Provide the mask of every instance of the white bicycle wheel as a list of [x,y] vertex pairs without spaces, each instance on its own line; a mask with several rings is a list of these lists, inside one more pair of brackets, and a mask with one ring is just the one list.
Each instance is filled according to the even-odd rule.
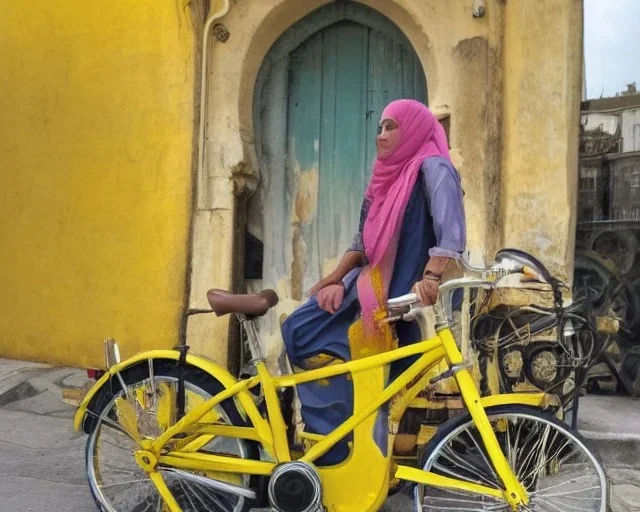
[[[148,476],[136,463],[133,452],[140,449],[131,436],[132,429],[141,438],[155,439],[174,421],[175,401],[177,395],[178,371],[176,364],[155,362],[152,383],[148,371],[142,365],[122,375],[127,387],[126,392],[118,384],[118,390],[109,396],[102,407],[88,438],[86,450],[86,467],[90,488],[99,510],[103,512],[163,512],[168,509]],[[185,471],[169,467],[157,467],[183,512],[243,512],[248,510],[255,496],[250,475]],[[220,390],[220,383],[196,369],[190,369],[185,376],[185,412],[198,406]],[[257,447],[253,443],[234,438],[216,437],[199,450],[204,452],[229,455],[241,458],[257,458]],[[231,410],[227,402],[226,407],[221,404],[208,413],[204,420],[233,424],[237,424],[237,410]],[[229,416],[235,417],[236,423]]]
[[[536,408],[521,406],[500,406],[487,409],[487,413],[510,465],[529,494],[529,503],[521,507],[521,511],[542,512],[607,512],[608,488],[605,473],[597,457],[579,436],[554,417]],[[423,469],[442,475],[498,489],[502,486],[490,462],[479,433],[469,415],[465,414],[446,423],[425,448]],[[512,508],[504,501],[469,492],[417,485],[413,491],[417,511],[478,511],[507,512]]]

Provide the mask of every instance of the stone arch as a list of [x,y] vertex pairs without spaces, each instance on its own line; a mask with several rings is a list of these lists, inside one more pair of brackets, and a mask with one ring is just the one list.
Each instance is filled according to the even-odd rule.
[[[260,66],[254,89],[253,100],[255,112],[255,100],[262,85],[260,82],[262,70],[274,64],[293,50],[314,34],[340,21],[351,21],[366,26],[384,33],[387,32],[396,39],[405,41],[407,45],[412,46],[403,31],[396,24],[391,27],[385,23],[387,17],[363,3],[353,2],[334,2],[315,9],[303,18],[308,24],[302,25],[297,22],[287,29],[268,50]],[[372,12],[373,16],[368,16],[368,11]],[[240,105],[244,104],[241,100]]]
[[[238,118],[241,131],[245,136],[244,153],[246,160],[251,162],[252,171],[257,172],[257,161],[253,144],[255,130],[253,115],[254,90],[260,69],[274,43],[300,20],[329,2],[325,0],[317,0],[310,2],[298,2],[294,0],[284,0],[263,19],[253,36],[247,52],[248,58],[243,61],[241,86],[238,104]],[[431,42],[423,27],[419,26],[410,12],[396,3],[383,0],[370,0],[359,2],[339,1],[334,3],[344,6],[347,16],[352,16],[353,21],[359,21],[357,9],[348,10],[350,4],[361,4],[376,11],[394,23],[414,48],[428,77],[429,85],[429,97],[437,96],[438,72],[435,56],[431,50]],[[291,37],[302,41],[311,35],[303,33],[292,33]],[[327,21],[327,26],[333,22]]]
[[[259,162],[258,189],[249,202],[246,231],[251,244],[258,250],[246,251],[246,258],[254,263],[247,274],[249,288],[275,287],[283,298],[302,300],[303,291],[326,273],[344,248],[349,246],[357,229],[360,201],[373,160],[373,144],[379,115],[389,100],[408,96],[426,102],[427,83],[423,67],[413,47],[400,28],[381,13],[362,4],[351,2],[329,3],[312,12],[286,31],[270,49],[262,64],[254,91],[254,144]],[[351,133],[347,145],[335,140],[335,131],[328,126],[349,126]],[[296,109],[299,100],[307,101],[307,107]],[[263,246],[264,260],[255,257]],[[337,211],[343,220],[336,224]]]

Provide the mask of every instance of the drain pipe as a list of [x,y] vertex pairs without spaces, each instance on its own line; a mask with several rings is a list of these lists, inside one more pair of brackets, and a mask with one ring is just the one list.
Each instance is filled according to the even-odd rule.
[[[221,8],[213,13],[209,13],[204,24],[202,46],[201,81],[200,116],[199,120],[198,165],[198,178],[203,177],[204,169],[204,149],[205,111],[207,76],[207,57],[208,37],[211,27],[216,20],[226,15],[229,11],[230,5],[228,0],[223,0]],[[199,196],[202,197],[204,187],[199,186]]]

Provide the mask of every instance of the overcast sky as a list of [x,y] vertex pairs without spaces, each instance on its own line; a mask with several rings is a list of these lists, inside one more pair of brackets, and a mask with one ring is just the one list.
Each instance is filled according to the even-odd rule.
[[635,81],[640,90],[640,0],[584,0],[585,16],[585,50],[587,95],[588,99],[611,96],[626,89],[627,84]]

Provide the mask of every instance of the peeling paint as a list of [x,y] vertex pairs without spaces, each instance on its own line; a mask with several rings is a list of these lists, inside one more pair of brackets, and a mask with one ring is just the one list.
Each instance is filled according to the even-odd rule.
[[340,255],[335,257],[326,259],[324,261],[322,264],[321,276],[324,277],[328,276],[337,266],[342,256]]
[[312,168],[301,172],[298,176],[298,184],[294,209],[296,221],[302,223],[310,223],[314,218],[317,210],[318,190],[318,168]]
[[237,195],[253,193],[256,189],[258,179],[256,173],[251,168],[249,164],[245,161],[241,161],[231,168],[231,176],[234,186],[234,193]]
[[293,250],[293,259],[291,267],[291,295],[294,300],[302,300],[303,294],[303,280],[307,262],[307,245],[304,239],[299,225],[295,224],[293,227],[292,246]]
[[[0,230],[4,249],[0,257],[0,280],[3,292],[0,331],[0,356],[74,367],[101,367],[104,362],[102,339],[112,336],[118,339],[123,359],[146,349],[172,348],[182,337],[187,300],[187,268],[192,199],[194,129],[198,110],[195,106],[197,47],[199,36],[191,29],[201,25],[195,15],[202,12],[199,0],[184,12],[178,2],[120,1],[102,3],[37,1],[33,2],[3,2],[0,71],[2,78],[0,141],[1,168]],[[38,290],[40,299],[34,301],[34,290]]]

